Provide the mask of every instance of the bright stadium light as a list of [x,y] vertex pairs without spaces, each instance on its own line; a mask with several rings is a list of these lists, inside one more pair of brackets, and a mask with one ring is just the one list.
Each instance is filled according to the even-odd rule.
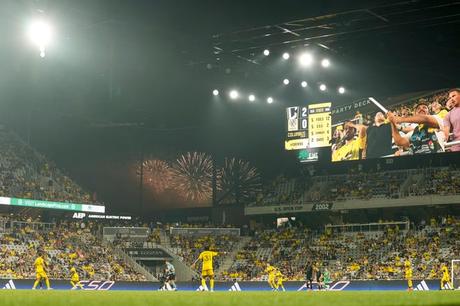
[[300,65],[305,67],[310,66],[313,62],[313,58],[311,54],[307,53],[303,53],[299,58],[299,61]]
[[267,99],[267,103],[269,103],[270,104],[274,102],[273,98],[272,97],[268,97]]
[[308,84],[307,83],[306,81],[302,81],[301,84],[302,87],[305,88],[306,88]]
[[250,102],[256,101],[255,100],[255,95],[251,94],[250,94],[248,98]]
[[52,30],[49,24],[42,20],[38,20],[30,24],[28,31],[28,35],[31,42],[37,46],[40,52],[40,56],[43,58],[46,54],[46,48],[51,41],[52,37]]
[[330,66],[330,61],[327,59],[323,59],[321,62],[322,67],[326,68]]
[[40,47],[40,57],[43,58],[46,56],[45,49],[44,47]]
[[236,99],[240,96],[239,95],[238,91],[234,90],[231,90],[229,94],[230,98],[232,99]]
[[290,54],[286,52],[285,53],[284,52],[282,56],[284,60],[288,60],[290,58]]
[[325,84],[320,84],[319,89],[322,91],[326,91],[327,88]]
[[218,96],[219,95],[219,91],[216,89],[214,89],[212,93],[213,93],[214,96]]
[[290,83],[289,78],[288,80],[287,78],[283,80],[283,84],[286,85],[288,85]]
[[265,49],[263,52],[263,53],[265,56],[269,56],[270,52],[268,49]]
[[345,88],[342,86],[338,88],[338,92],[341,94],[344,94],[345,92]]

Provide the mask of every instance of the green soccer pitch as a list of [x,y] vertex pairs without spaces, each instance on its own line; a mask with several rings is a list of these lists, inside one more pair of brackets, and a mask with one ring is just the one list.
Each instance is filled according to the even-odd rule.
[[408,292],[385,291],[375,292],[366,291],[356,292],[235,292],[167,292],[125,291],[64,291],[0,290],[0,306],[53,306],[57,305],[74,306],[92,306],[96,305],[121,306],[153,305],[164,306],[184,305],[197,306],[212,306],[255,305],[259,306],[278,305],[300,306],[311,305],[317,306],[360,305],[380,306],[401,305],[460,305],[460,291],[442,291]]

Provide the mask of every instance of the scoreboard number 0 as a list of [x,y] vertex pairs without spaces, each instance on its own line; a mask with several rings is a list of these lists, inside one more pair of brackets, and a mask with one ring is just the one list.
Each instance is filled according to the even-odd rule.
[[308,125],[307,123],[307,119],[302,119],[301,125],[302,127],[302,129],[307,129],[307,125]]

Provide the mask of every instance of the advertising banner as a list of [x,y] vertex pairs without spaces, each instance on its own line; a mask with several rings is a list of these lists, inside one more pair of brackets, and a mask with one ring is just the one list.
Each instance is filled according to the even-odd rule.
[[[339,281],[331,283],[328,290],[331,291],[379,291],[392,290],[403,291],[407,290],[407,281],[403,280],[382,280],[380,281]],[[159,289],[161,284],[157,282],[134,282],[112,281],[111,280],[101,281],[82,280],[83,290],[97,291],[118,290],[144,290],[155,291]],[[249,282],[251,281],[233,282],[215,282],[215,291],[272,291],[267,282],[259,281]],[[0,289],[16,290],[31,289],[35,280],[29,279],[0,279]],[[414,280],[413,282],[415,291],[420,291],[439,290],[440,280]],[[198,280],[197,282],[177,282],[177,288],[181,291],[205,291],[209,288],[203,288]],[[304,282],[298,281],[284,282],[285,291],[300,291],[307,290]],[[51,285],[54,290],[68,290],[72,289],[70,282],[65,280],[51,280]],[[313,289],[317,290],[317,285],[313,283]]]

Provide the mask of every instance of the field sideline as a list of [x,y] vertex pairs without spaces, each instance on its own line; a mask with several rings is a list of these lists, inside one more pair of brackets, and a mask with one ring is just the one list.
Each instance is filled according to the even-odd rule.
[[401,292],[391,291],[385,291],[373,292],[369,291],[353,292],[235,292],[164,292],[129,291],[58,291],[0,290],[0,306],[23,306],[27,305],[42,306],[58,305],[73,306],[82,305],[86,306],[103,305],[117,306],[164,305],[171,306],[178,305],[214,306],[223,305],[227,306],[240,305],[259,305],[263,306],[276,305],[313,305],[317,306],[324,305],[332,306],[337,305],[370,305],[374,306],[405,305],[460,305],[460,291]]

